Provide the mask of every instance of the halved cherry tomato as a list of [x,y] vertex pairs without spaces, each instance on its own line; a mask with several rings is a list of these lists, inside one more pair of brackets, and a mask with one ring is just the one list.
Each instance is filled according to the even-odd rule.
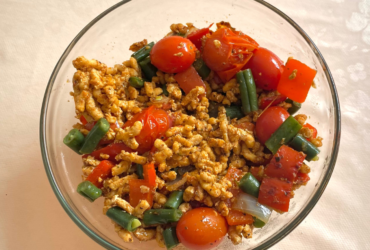
[[103,181],[109,177],[110,175],[111,177],[111,169],[115,166],[114,163],[111,162],[107,160],[104,160],[100,162],[98,166],[97,165],[91,173],[90,173],[86,179],[88,181],[89,181],[97,187],[100,188],[103,186]]
[[286,96],[292,100],[300,103],[304,102],[308,94],[310,88],[317,72],[316,70],[312,69],[299,61],[294,59],[290,59],[286,64],[277,87],[278,92]]
[[242,225],[249,224],[253,223],[254,220],[252,216],[236,210],[231,209],[229,212],[228,216],[226,216],[226,218],[228,225],[232,226],[235,225]]
[[260,204],[268,206],[280,212],[287,212],[289,209],[289,205],[291,197],[292,188],[292,184],[275,178],[264,178],[261,184],[259,192],[258,201]]
[[[108,161],[109,160],[115,162],[116,162],[115,157],[116,156],[123,150],[127,151],[128,152],[133,152],[133,150],[129,148],[123,143],[114,143],[95,151],[90,154],[92,156],[96,159],[101,159],[100,156],[100,154],[105,154],[109,155]],[[86,157],[89,155],[85,155],[82,157]]]
[[201,50],[201,47],[202,43],[201,38],[210,33],[210,28],[213,24],[213,23],[207,28],[205,28],[194,31],[187,35],[187,38],[195,45],[198,50]]
[[255,128],[256,128],[256,135],[259,141],[263,144],[268,140],[271,136],[279,127],[289,116],[289,113],[284,109],[280,107],[276,106],[272,107],[270,107],[262,113],[258,119],[257,120]]
[[220,244],[224,238],[228,230],[228,226],[224,217],[222,216],[212,208],[206,208],[200,207],[189,211],[182,216],[177,225],[176,230],[177,236],[180,242],[186,247],[190,249],[199,250],[204,250],[214,248]]
[[253,55],[251,59],[250,59],[242,69],[246,69],[250,68],[256,85],[256,87],[267,90],[276,90],[283,71],[284,65],[283,61],[279,57],[269,50],[260,46],[257,50],[253,51]]
[[284,179],[292,182],[296,181],[298,173],[299,168],[301,167],[304,160],[306,156],[304,153],[295,151],[295,150],[285,145],[282,145],[273,157],[270,162],[266,167],[264,173],[266,175],[273,178]]
[[303,127],[309,128],[312,132],[312,134],[311,138],[306,138],[309,142],[311,139],[312,138],[316,138],[317,136],[317,129],[308,123],[304,124]]
[[244,66],[252,55],[252,51],[258,47],[258,43],[248,36],[238,31],[233,31],[229,28],[221,28],[215,32],[206,40],[205,45],[203,51],[203,58],[207,66],[217,73],[223,82],[227,82],[232,77]]
[[[131,206],[135,207],[139,204],[140,200],[145,200],[149,203],[150,207],[153,205],[154,191],[154,189],[150,187],[149,183],[145,180],[139,179],[134,179],[129,181],[129,191],[130,189],[129,198],[129,202]],[[145,193],[142,192],[141,186],[144,186],[149,188],[149,192]]]
[[153,162],[146,164],[143,167],[143,175],[145,180],[147,181],[150,188],[154,188],[156,185],[156,173],[155,168]]
[[205,85],[202,79],[197,72],[193,66],[190,67],[184,71],[175,75],[174,77],[177,82],[182,90],[187,94],[188,93],[194,88],[197,86],[200,86],[205,88],[206,89]]
[[261,100],[259,104],[259,108],[263,110],[264,109],[270,105],[270,107],[275,106],[279,104],[287,99],[287,97],[282,95],[276,95],[278,96],[265,97],[261,98]]
[[160,70],[167,73],[176,73],[181,72],[185,70],[190,67],[195,60],[195,54],[196,48],[194,44],[188,39],[178,36],[170,36],[162,39],[155,44],[152,48],[150,55],[151,63],[155,66]]
[[237,183],[243,176],[243,171],[234,167],[229,167],[229,168],[225,177],[227,179],[233,184],[233,188],[238,188],[238,184]]

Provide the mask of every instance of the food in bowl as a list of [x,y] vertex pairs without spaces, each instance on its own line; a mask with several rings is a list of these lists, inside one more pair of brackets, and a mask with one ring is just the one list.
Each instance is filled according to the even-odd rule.
[[227,235],[233,244],[240,244],[243,238],[252,238],[254,228],[260,228],[267,224],[272,211],[287,212],[295,190],[308,182],[310,169],[304,161],[317,160],[323,138],[317,136],[317,130],[307,122],[307,115],[297,113],[314,83],[316,71],[297,60],[289,57],[285,65],[272,51],[261,47],[254,39],[235,29],[227,22],[216,23],[216,31],[211,31],[209,27],[198,29],[190,23],[171,25],[171,32],[156,43],[145,40],[134,44],[129,48],[135,52],[129,60],[110,68],[95,59],[89,60],[82,56],[73,61],[73,65],[77,70],[73,77],[73,96],[75,101],[76,117],[80,120],[64,139],[64,143],[77,153],[82,155],[83,164],[83,182],[78,185],[77,191],[91,202],[102,196],[105,198],[103,211],[114,223],[116,232],[126,242],[133,242],[135,236],[140,242],[155,239],[160,246],[170,249],[180,243],[191,249],[208,249],[218,246]]

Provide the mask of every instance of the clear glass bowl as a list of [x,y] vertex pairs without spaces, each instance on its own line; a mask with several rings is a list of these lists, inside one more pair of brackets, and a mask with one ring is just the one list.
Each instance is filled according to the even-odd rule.
[[72,89],[71,79],[75,70],[72,65],[72,60],[81,55],[99,60],[110,66],[128,59],[131,53],[128,49],[132,43],[144,39],[157,41],[167,33],[171,24],[191,22],[197,27],[204,27],[214,22],[227,21],[252,37],[262,46],[270,49],[285,61],[291,55],[319,71],[316,77],[317,89],[311,90],[300,112],[309,115],[309,122],[318,128],[319,133],[324,139],[324,145],[321,149],[320,160],[309,164],[312,170],[310,175],[311,181],[304,187],[297,190],[289,212],[282,215],[274,213],[269,223],[262,229],[255,229],[253,238],[234,247],[229,240],[225,240],[217,249],[265,249],[276,243],[293,230],[310,212],[321,196],[332,174],[337,157],[340,135],[340,114],[338,97],[332,76],[325,61],[315,45],[303,30],[292,20],[278,9],[263,1],[231,0],[135,0],[133,1],[123,1],[110,8],[98,16],[83,29],[70,44],[59,60],[51,76],[44,97],[40,122],[40,137],[42,154],[46,172],[52,188],[64,209],[74,222],[88,235],[99,244],[108,249],[148,249],[153,250],[157,248],[156,242],[126,244],[117,235],[111,222],[102,212],[103,198],[91,203],[76,193],[76,188],[81,179],[82,158],[63,145],[62,140],[76,120],[74,116],[74,102],[69,94]]

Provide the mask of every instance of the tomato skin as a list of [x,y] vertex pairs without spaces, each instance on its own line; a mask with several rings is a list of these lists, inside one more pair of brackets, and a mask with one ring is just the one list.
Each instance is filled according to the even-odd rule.
[[206,208],[200,207],[189,211],[182,216],[177,225],[176,230],[177,236],[180,242],[186,247],[190,249],[199,250],[205,250],[209,249],[214,248],[220,244],[226,235],[228,230],[228,226],[224,217],[222,216],[212,208]]
[[188,93],[194,88],[197,86],[205,87],[203,88],[206,89],[206,87],[202,79],[197,72],[193,66],[192,66],[190,67],[184,71],[175,75],[174,77],[177,82],[182,90],[187,94]]
[[197,30],[193,32],[188,35],[187,36],[188,39],[195,45],[198,50],[201,50],[202,43],[201,38],[206,35],[210,33],[210,27],[214,24],[212,23],[209,27]]
[[298,152],[291,148],[285,145],[282,145],[273,157],[270,162],[266,167],[264,171],[264,174],[272,178],[285,179],[291,182],[295,182],[297,180],[298,172],[299,168],[301,167],[306,155],[300,152]]
[[[129,202],[131,206],[135,207],[139,204],[140,200],[145,200],[149,203],[150,207],[153,205],[154,191],[153,187],[151,189],[147,180],[137,179],[133,179],[129,181],[129,191],[130,189],[129,198]],[[142,193],[141,190],[140,186],[146,186],[150,188],[150,191],[147,193]]]
[[178,36],[169,36],[171,37],[166,37],[157,42],[153,47],[150,54],[151,63],[155,66],[160,70],[167,73],[177,73],[185,70],[190,67],[195,60],[195,52],[196,48],[194,44],[188,39]]
[[235,127],[243,129],[246,129],[252,132],[254,131],[255,125],[253,123],[249,122],[244,122],[242,123],[241,123],[234,125]]
[[280,107],[276,106],[272,107],[270,107],[263,112],[257,120],[255,128],[257,138],[263,145],[279,127],[289,116],[289,113],[284,109]]
[[225,27],[219,29],[210,36],[206,41],[203,50],[203,59],[208,67],[217,73],[224,83],[231,79],[246,63],[250,59],[252,55],[252,51],[258,47],[258,43],[248,36],[238,31],[233,31],[229,28]]
[[228,225],[230,226],[237,225],[241,225],[250,224],[254,221],[252,216],[236,210],[230,209],[229,212],[228,216],[226,217]]
[[88,181],[89,181],[97,187],[100,188],[104,187],[103,186],[103,182],[99,182],[99,178],[102,180],[104,180],[111,176],[111,170],[115,165],[111,162],[107,160],[104,160],[100,162],[98,166],[97,165],[91,173],[90,173],[86,179]]
[[238,184],[236,183],[243,177],[243,173],[242,170],[238,169],[234,167],[229,167],[229,168],[226,175],[225,174],[225,178],[229,180],[232,184],[233,185],[232,188],[239,188]]
[[257,88],[268,90],[276,90],[284,68],[284,63],[279,57],[269,50],[260,46],[258,49],[254,51],[252,57],[246,64],[242,69],[246,69],[250,68],[252,72],[255,82]]
[[312,132],[312,134],[311,138],[306,138],[306,140],[311,141],[309,140],[313,139],[317,137],[317,129],[310,124],[308,123],[304,124],[303,127],[309,128]]
[[259,103],[259,107],[260,109],[264,109],[268,106],[270,105],[270,107],[273,106],[275,106],[283,102],[288,98],[282,95],[277,95],[279,96],[265,97],[261,98],[261,102]]

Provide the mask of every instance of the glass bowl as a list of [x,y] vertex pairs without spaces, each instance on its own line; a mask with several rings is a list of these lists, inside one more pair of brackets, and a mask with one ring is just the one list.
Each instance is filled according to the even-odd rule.
[[153,250],[157,248],[156,242],[124,243],[115,232],[110,220],[102,213],[103,199],[90,203],[76,192],[76,188],[81,180],[81,158],[62,143],[63,138],[76,122],[73,99],[69,94],[72,89],[71,80],[75,70],[70,62],[77,57],[83,55],[87,58],[96,59],[110,66],[128,59],[131,53],[128,49],[131,44],[145,38],[149,41],[157,41],[167,33],[171,24],[191,22],[197,27],[204,27],[220,21],[226,21],[252,37],[262,46],[270,49],[285,61],[291,55],[317,70],[316,83],[318,89],[312,89],[300,112],[309,115],[309,123],[318,128],[319,135],[324,138],[324,144],[321,150],[319,161],[309,163],[312,170],[309,183],[295,192],[295,198],[291,200],[290,212],[281,215],[274,213],[267,225],[261,229],[255,229],[253,238],[248,240],[244,239],[242,244],[234,247],[229,240],[225,240],[217,249],[265,249],[276,243],[292,231],[310,212],[321,196],[332,174],[338,153],[340,134],[340,114],[338,97],[333,79],[323,57],[309,37],[296,23],[283,13],[264,1],[230,0],[150,0],[135,0],[133,1],[123,1],[106,10],[87,25],[69,45],[56,65],[45,92],[40,121],[40,137],[42,154],[46,172],[52,187],[60,203],[71,218],[85,233],[102,246],[108,249],[148,249]]

